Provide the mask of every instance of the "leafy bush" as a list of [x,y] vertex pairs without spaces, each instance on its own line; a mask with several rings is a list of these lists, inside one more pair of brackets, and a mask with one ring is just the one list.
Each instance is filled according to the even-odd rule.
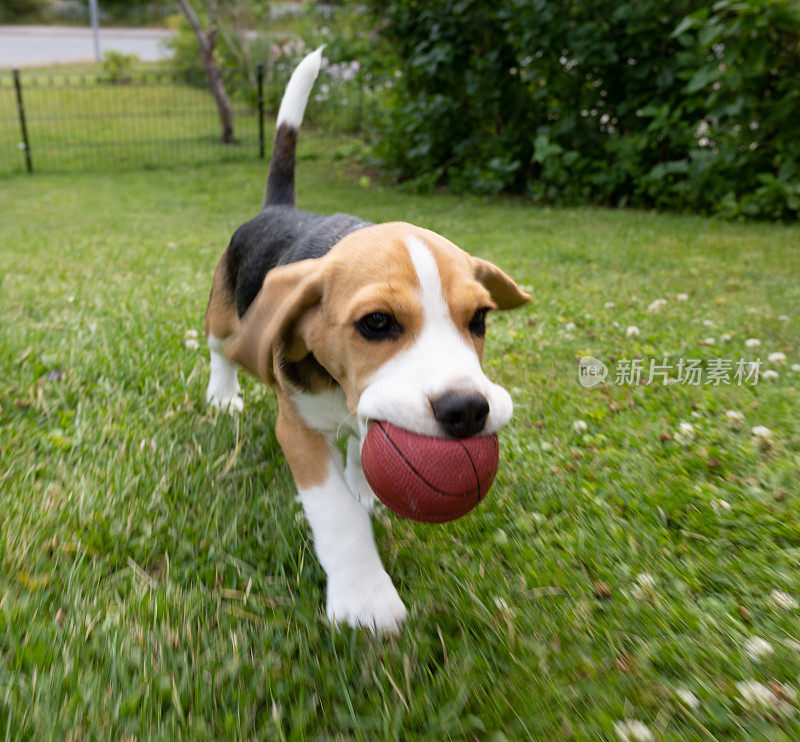
[[114,84],[126,84],[132,82],[132,76],[134,65],[140,60],[136,54],[129,54],[112,50],[108,50],[104,54],[102,63],[103,73],[105,80]]
[[794,218],[800,213],[800,35],[800,3],[780,0],[722,0],[711,6],[698,0],[504,0],[446,0],[436,3],[408,0],[387,4],[371,0],[386,48],[386,64],[399,70],[377,151],[389,173],[419,189],[445,183],[455,191],[518,192],[543,201],[650,206],[766,218]]
[[[288,80],[298,61],[321,44],[325,47],[322,70],[305,117],[306,125],[340,131],[358,131],[375,117],[378,108],[377,89],[383,85],[356,60],[368,58],[373,44],[369,29],[364,23],[363,8],[347,3],[343,7],[321,10],[311,6],[277,17],[267,17],[266,12],[251,17],[246,27],[234,28],[227,18],[223,18],[214,54],[229,94],[235,100],[254,106],[256,102],[256,71],[259,63],[265,66],[264,104],[268,115],[276,114]],[[170,27],[176,32],[169,43],[173,53],[170,63],[177,77],[193,86],[206,87],[208,83],[195,36],[182,14],[170,18]]]
[[6,23],[8,22],[15,23],[38,20],[43,10],[43,0],[5,0],[0,6],[0,22]]

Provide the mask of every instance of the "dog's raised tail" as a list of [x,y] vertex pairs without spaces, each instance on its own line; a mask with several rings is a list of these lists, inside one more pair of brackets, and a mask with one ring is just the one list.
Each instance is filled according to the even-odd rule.
[[294,175],[295,167],[295,157],[298,133],[311,90],[320,70],[322,55],[322,46],[305,57],[293,71],[280,105],[277,119],[275,139],[268,177],[264,205],[295,205]]

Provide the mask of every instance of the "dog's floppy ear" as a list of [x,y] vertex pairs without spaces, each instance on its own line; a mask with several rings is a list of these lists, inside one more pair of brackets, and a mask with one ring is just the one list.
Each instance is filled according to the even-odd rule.
[[299,360],[309,352],[299,323],[305,313],[319,303],[322,296],[323,274],[319,259],[309,259],[274,268],[269,272],[259,293],[240,321],[238,331],[226,345],[225,352],[228,359],[269,383],[274,383],[273,350],[276,345],[280,346],[283,356],[290,360]]
[[483,284],[490,294],[492,299],[500,310],[512,309],[521,306],[530,300],[531,296],[524,292],[519,287],[511,278],[495,265],[485,260],[472,257],[473,273],[477,281]]

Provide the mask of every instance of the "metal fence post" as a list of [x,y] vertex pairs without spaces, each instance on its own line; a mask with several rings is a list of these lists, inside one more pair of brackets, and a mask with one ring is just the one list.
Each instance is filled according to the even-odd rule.
[[265,68],[264,64],[259,64],[257,68],[257,97],[258,119],[259,149],[259,158],[263,160],[265,156],[264,116],[264,84]]
[[28,174],[33,172],[29,141],[26,122],[19,71],[17,68],[12,70],[16,94],[16,99],[19,119],[26,163]]

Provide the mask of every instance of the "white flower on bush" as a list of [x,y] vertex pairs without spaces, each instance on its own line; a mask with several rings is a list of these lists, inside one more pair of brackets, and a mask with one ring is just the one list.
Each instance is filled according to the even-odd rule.
[[785,363],[786,359],[786,355],[782,352],[775,352],[768,354],[767,359],[770,363],[777,364],[781,364]]
[[677,697],[688,707],[695,712],[699,708],[700,702],[696,695],[686,688],[680,688],[675,691]]
[[678,427],[678,430],[675,435],[675,441],[682,445],[687,446],[694,440],[696,433],[694,426],[690,423],[686,422],[681,422]]
[[640,331],[638,327],[632,325],[627,327],[626,332],[626,337],[631,338],[640,337]]
[[768,448],[773,444],[772,435],[772,431],[767,427],[762,425],[751,427],[751,436],[754,443],[762,448]]
[[791,715],[794,711],[794,704],[797,699],[797,694],[790,686],[776,682],[771,683],[772,688],[754,680],[736,682],[736,687],[740,695],[740,702],[746,709],[763,714],[777,713],[781,715]]
[[761,377],[766,381],[773,381],[777,380],[779,375],[775,370],[771,369],[767,369],[762,372]]
[[755,661],[759,661],[773,654],[775,650],[770,643],[761,637],[750,637],[744,644],[744,650],[750,659]]
[[770,601],[775,607],[787,610],[794,610],[798,608],[798,602],[795,598],[783,591],[777,589],[773,589],[770,594]]
[[665,299],[659,298],[650,303],[647,308],[647,311],[651,313],[656,313],[660,311],[667,303]]
[[653,735],[648,728],[643,722],[633,719],[627,719],[623,721],[614,722],[614,729],[619,738],[623,742],[652,742],[654,739]]
[[572,426],[576,433],[581,434],[587,432],[588,426],[586,422],[582,420],[576,420]]
[[749,349],[754,349],[760,347],[761,343],[760,339],[754,338],[749,338],[745,340],[745,347]]

